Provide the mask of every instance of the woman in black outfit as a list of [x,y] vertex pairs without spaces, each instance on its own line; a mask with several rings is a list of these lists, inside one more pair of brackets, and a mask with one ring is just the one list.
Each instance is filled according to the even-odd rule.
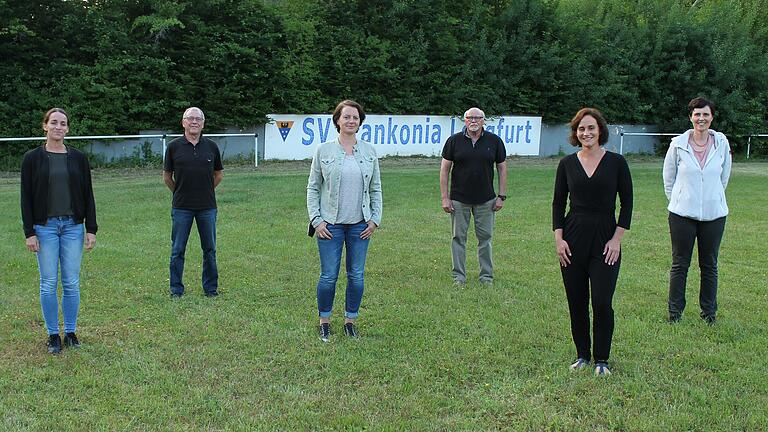
[[[606,120],[596,108],[582,108],[571,121],[570,143],[581,148],[578,152],[565,157],[561,160],[557,169],[552,208],[556,247],[569,307],[572,335],[577,351],[577,359],[570,367],[573,372],[589,366],[594,353],[596,375],[610,375],[608,363],[614,326],[612,302],[621,262],[621,239],[630,226],[633,202],[631,175],[626,161],[621,155],[607,151],[602,147],[608,140],[609,135]],[[589,310],[590,286],[594,320],[593,325],[594,341],[590,350]],[[616,195],[621,199],[618,224],[615,215]],[[570,211],[565,216],[566,202],[570,198]]]

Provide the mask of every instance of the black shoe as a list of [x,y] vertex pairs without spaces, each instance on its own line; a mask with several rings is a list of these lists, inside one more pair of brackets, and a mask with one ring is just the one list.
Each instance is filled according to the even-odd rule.
[[682,315],[680,314],[674,313],[670,313],[668,317],[668,323],[671,324],[675,324],[680,322],[682,318]]
[[54,334],[49,336],[47,344],[48,353],[53,354],[57,354],[61,353],[62,348],[62,344],[61,339],[59,334]]
[[75,333],[74,332],[68,333],[65,333],[64,342],[65,346],[73,348],[79,348],[81,345]]
[[708,324],[706,325],[712,326],[716,324],[716,316],[714,315],[702,315],[701,318]]
[[331,332],[330,329],[330,324],[328,323],[323,323],[318,326],[320,340],[324,342],[329,342]]
[[215,297],[219,295],[220,294],[216,291],[212,291],[210,292],[205,292],[205,294],[203,294],[207,297]]
[[184,295],[181,293],[171,293],[170,296],[173,299],[177,299],[182,297]]
[[359,335],[355,326],[354,323],[349,322],[344,324],[344,332],[347,337],[354,339],[358,339]]

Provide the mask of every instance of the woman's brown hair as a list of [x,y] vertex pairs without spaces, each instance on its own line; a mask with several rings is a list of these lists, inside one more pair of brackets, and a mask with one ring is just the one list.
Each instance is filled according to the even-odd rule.
[[42,125],[44,126],[48,121],[52,113],[60,113],[64,115],[67,119],[67,121],[69,120],[69,116],[63,109],[54,107],[54,108],[49,109],[44,115]]
[[569,123],[571,130],[569,137],[569,141],[572,146],[580,147],[581,145],[578,139],[577,134],[578,127],[583,118],[588,115],[593,117],[597,121],[599,132],[598,142],[600,146],[604,145],[609,139],[609,132],[607,123],[602,113],[595,108],[586,107],[579,110]]
[[358,112],[360,119],[360,124],[361,126],[366,116],[362,106],[358,103],[352,100],[342,100],[336,107],[333,113],[332,120],[333,118],[333,123],[338,132],[340,132],[340,128],[338,124],[338,121],[341,116],[341,112],[344,107],[351,107],[355,108]]

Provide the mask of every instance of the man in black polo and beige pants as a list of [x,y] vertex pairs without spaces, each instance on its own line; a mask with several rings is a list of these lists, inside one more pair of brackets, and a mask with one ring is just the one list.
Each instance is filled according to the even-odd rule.
[[[484,131],[484,112],[478,108],[471,108],[464,113],[465,130],[450,136],[443,147],[440,175],[440,185],[443,211],[451,214],[453,233],[451,246],[453,267],[452,272],[454,284],[463,286],[466,282],[466,241],[470,218],[474,216],[475,232],[478,240],[479,278],[480,283],[489,284],[493,282],[492,247],[491,243],[495,217],[495,212],[502,208],[506,197],[506,183],[507,179],[506,152],[503,142],[499,136]],[[499,175],[499,195],[493,191],[494,165]],[[448,190],[450,176],[450,196]]]
[[211,297],[218,296],[218,273],[216,261],[216,226],[217,212],[215,189],[221,181],[223,168],[219,150],[215,142],[202,136],[205,119],[203,111],[196,107],[190,107],[184,112],[182,120],[184,135],[170,142],[165,153],[163,178],[165,183],[173,193],[172,210],[172,246],[170,262],[170,297],[181,297],[184,293],[183,274],[186,248],[193,221],[196,222],[203,254],[202,285],[205,295]]

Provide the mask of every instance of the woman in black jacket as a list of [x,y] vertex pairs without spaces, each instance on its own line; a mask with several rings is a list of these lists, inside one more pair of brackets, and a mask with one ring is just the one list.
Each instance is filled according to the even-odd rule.
[[52,108],[44,115],[42,127],[46,134],[45,144],[27,152],[24,157],[21,169],[21,210],[27,249],[37,254],[40,276],[40,302],[48,333],[48,353],[59,354],[63,345],[59,335],[57,290],[59,264],[61,268],[62,300],[62,309],[64,320],[64,344],[71,347],[80,347],[75,331],[80,298],[79,277],[83,247],[90,251],[95,245],[97,228],[95,204],[92,187],[89,163],[85,154],[63,143],[68,130],[68,115],[61,108]]

